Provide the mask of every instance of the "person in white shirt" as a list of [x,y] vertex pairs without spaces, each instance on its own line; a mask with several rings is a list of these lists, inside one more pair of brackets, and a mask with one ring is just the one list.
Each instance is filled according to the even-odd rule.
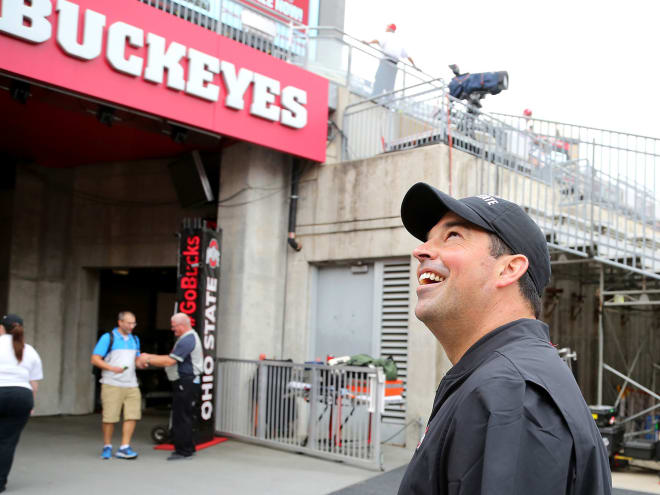
[[15,451],[21,434],[31,414],[38,387],[38,381],[43,378],[42,363],[40,357],[34,348],[24,342],[24,330],[22,318],[14,314],[6,314],[0,321],[0,492],[5,491],[8,475],[12,465]]
[[380,38],[365,43],[372,44],[377,44],[384,55],[380,62],[378,69],[376,73],[371,97],[373,97],[393,91],[397,73],[397,65],[399,61],[405,59],[409,60],[413,67],[417,68],[413,60],[408,54],[399,38],[396,34],[396,24],[389,24],[386,28],[386,33]]

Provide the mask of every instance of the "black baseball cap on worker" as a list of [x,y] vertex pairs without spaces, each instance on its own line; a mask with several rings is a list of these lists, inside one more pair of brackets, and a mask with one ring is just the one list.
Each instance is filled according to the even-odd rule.
[[0,321],[0,325],[2,325],[5,329],[9,329],[15,324],[23,325],[23,319],[15,314],[8,314],[4,315]]
[[514,254],[524,254],[529,262],[528,272],[540,297],[551,276],[550,258],[546,238],[538,226],[519,205],[500,198],[488,195],[481,195],[460,199],[456,199],[425,183],[420,182],[412,186],[404,197],[401,207],[401,216],[404,227],[416,238],[425,242],[429,232],[446,213],[450,211],[483,229],[498,235]]

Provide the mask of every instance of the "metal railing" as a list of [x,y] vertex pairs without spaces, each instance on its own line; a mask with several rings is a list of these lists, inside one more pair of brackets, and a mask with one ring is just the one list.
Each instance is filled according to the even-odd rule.
[[575,374],[574,368],[577,361],[577,353],[566,346],[565,348],[558,349],[558,353],[560,358],[564,361],[571,371]]
[[[357,39],[335,27],[318,26],[308,28],[308,49],[305,59],[292,60],[306,69],[321,75],[341,86],[347,87],[354,93],[363,97],[368,97],[372,94],[374,76],[378,68],[380,61],[385,55],[378,47],[366,43],[362,40]],[[434,77],[403,61],[399,61],[397,74],[394,89],[405,91],[409,87],[424,82],[435,81]]]
[[381,416],[384,406],[385,384],[382,368],[374,368],[307,364],[273,361],[254,361],[222,358],[218,360],[217,430],[227,436],[276,448],[303,453],[331,460],[337,460],[371,469],[382,469],[383,463],[381,451]]
[[343,124],[343,160],[364,159],[380,153],[403,150],[436,143],[448,144],[449,167],[452,168],[452,149],[459,149],[477,158],[471,161],[461,160],[461,169],[449,175],[456,176],[467,195],[490,193],[522,204],[544,231],[551,247],[582,257],[588,257],[660,280],[660,200],[657,193],[660,189],[660,148],[658,139],[592,128],[485,113],[449,96],[445,87],[423,83],[407,88],[346,106]]
[[344,137],[342,156],[343,161],[367,158],[384,152],[412,148],[424,144],[446,140],[446,132],[443,133],[444,113],[445,86],[441,78],[427,82],[423,82],[351,104],[345,108],[342,126]]
[[[311,27],[270,14],[256,3],[249,0],[238,2],[231,0],[182,1],[170,0],[137,0],[224,36],[321,75],[363,97],[371,95],[374,77],[380,61],[385,55],[380,49],[355,38],[334,27],[315,26]],[[395,85],[395,89],[402,89],[417,83],[432,80],[431,76],[402,61],[398,65],[399,69]]]
[[197,5],[192,1],[179,3],[175,1],[165,0],[137,0],[141,2],[164,11],[168,13],[184,19],[192,23],[213,31],[215,31],[218,25],[219,11],[217,1],[210,0],[204,5]]
[[[598,200],[615,208],[628,208],[628,214],[642,221],[656,221],[658,212],[656,207],[653,185],[660,176],[660,171],[656,170],[660,153],[660,140],[650,137],[608,130],[544,120],[501,114],[493,114],[498,120],[515,129],[526,129],[529,135],[546,146],[552,148],[554,152],[586,165],[594,163],[598,176],[593,193],[598,195]],[[591,180],[586,175],[589,171],[585,165],[577,174],[581,176],[578,181]],[[585,194],[587,189],[583,187]]]
[[153,7],[186,20],[201,27],[287,61],[304,60],[308,45],[307,27],[302,24],[291,21],[287,21],[260,8],[257,3],[246,0],[247,3],[228,0],[189,1],[163,0],[137,0]]

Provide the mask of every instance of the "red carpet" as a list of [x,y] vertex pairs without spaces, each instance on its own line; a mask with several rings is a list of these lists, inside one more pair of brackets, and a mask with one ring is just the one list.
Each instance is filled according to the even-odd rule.
[[[228,440],[226,437],[215,437],[214,439],[196,446],[197,451],[219,444]],[[161,444],[154,446],[154,450],[160,450],[173,451],[175,447],[171,444]]]

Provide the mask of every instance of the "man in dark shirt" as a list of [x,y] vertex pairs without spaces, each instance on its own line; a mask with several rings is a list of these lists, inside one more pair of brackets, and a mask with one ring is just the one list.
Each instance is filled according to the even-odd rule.
[[417,183],[404,196],[401,211],[402,221],[408,231],[423,242],[412,253],[419,260],[416,315],[440,342],[453,366],[440,382],[425,434],[414,454],[399,488],[399,494],[597,495],[611,494],[611,479],[607,456],[602,440],[573,376],[550,343],[548,326],[539,321],[542,293],[551,276],[550,263],[546,240],[539,228],[518,205],[497,197],[483,195],[457,200],[424,183]]
[[166,460],[182,460],[191,459],[195,449],[193,438],[193,425],[195,409],[201,391],[200,378],[203,362],[203,354],[201,342],[197,333],[191,326],[191,319],[185,313],[177,313],[171,317],[171,328],[177,339],[173,348],[169,355],[156,355],[144,353],[138,358],[138,364],[143,367],[151,365],[165,368],[168,378],[172,383],[173,398],[172,407],[172,434],[175,451]]

